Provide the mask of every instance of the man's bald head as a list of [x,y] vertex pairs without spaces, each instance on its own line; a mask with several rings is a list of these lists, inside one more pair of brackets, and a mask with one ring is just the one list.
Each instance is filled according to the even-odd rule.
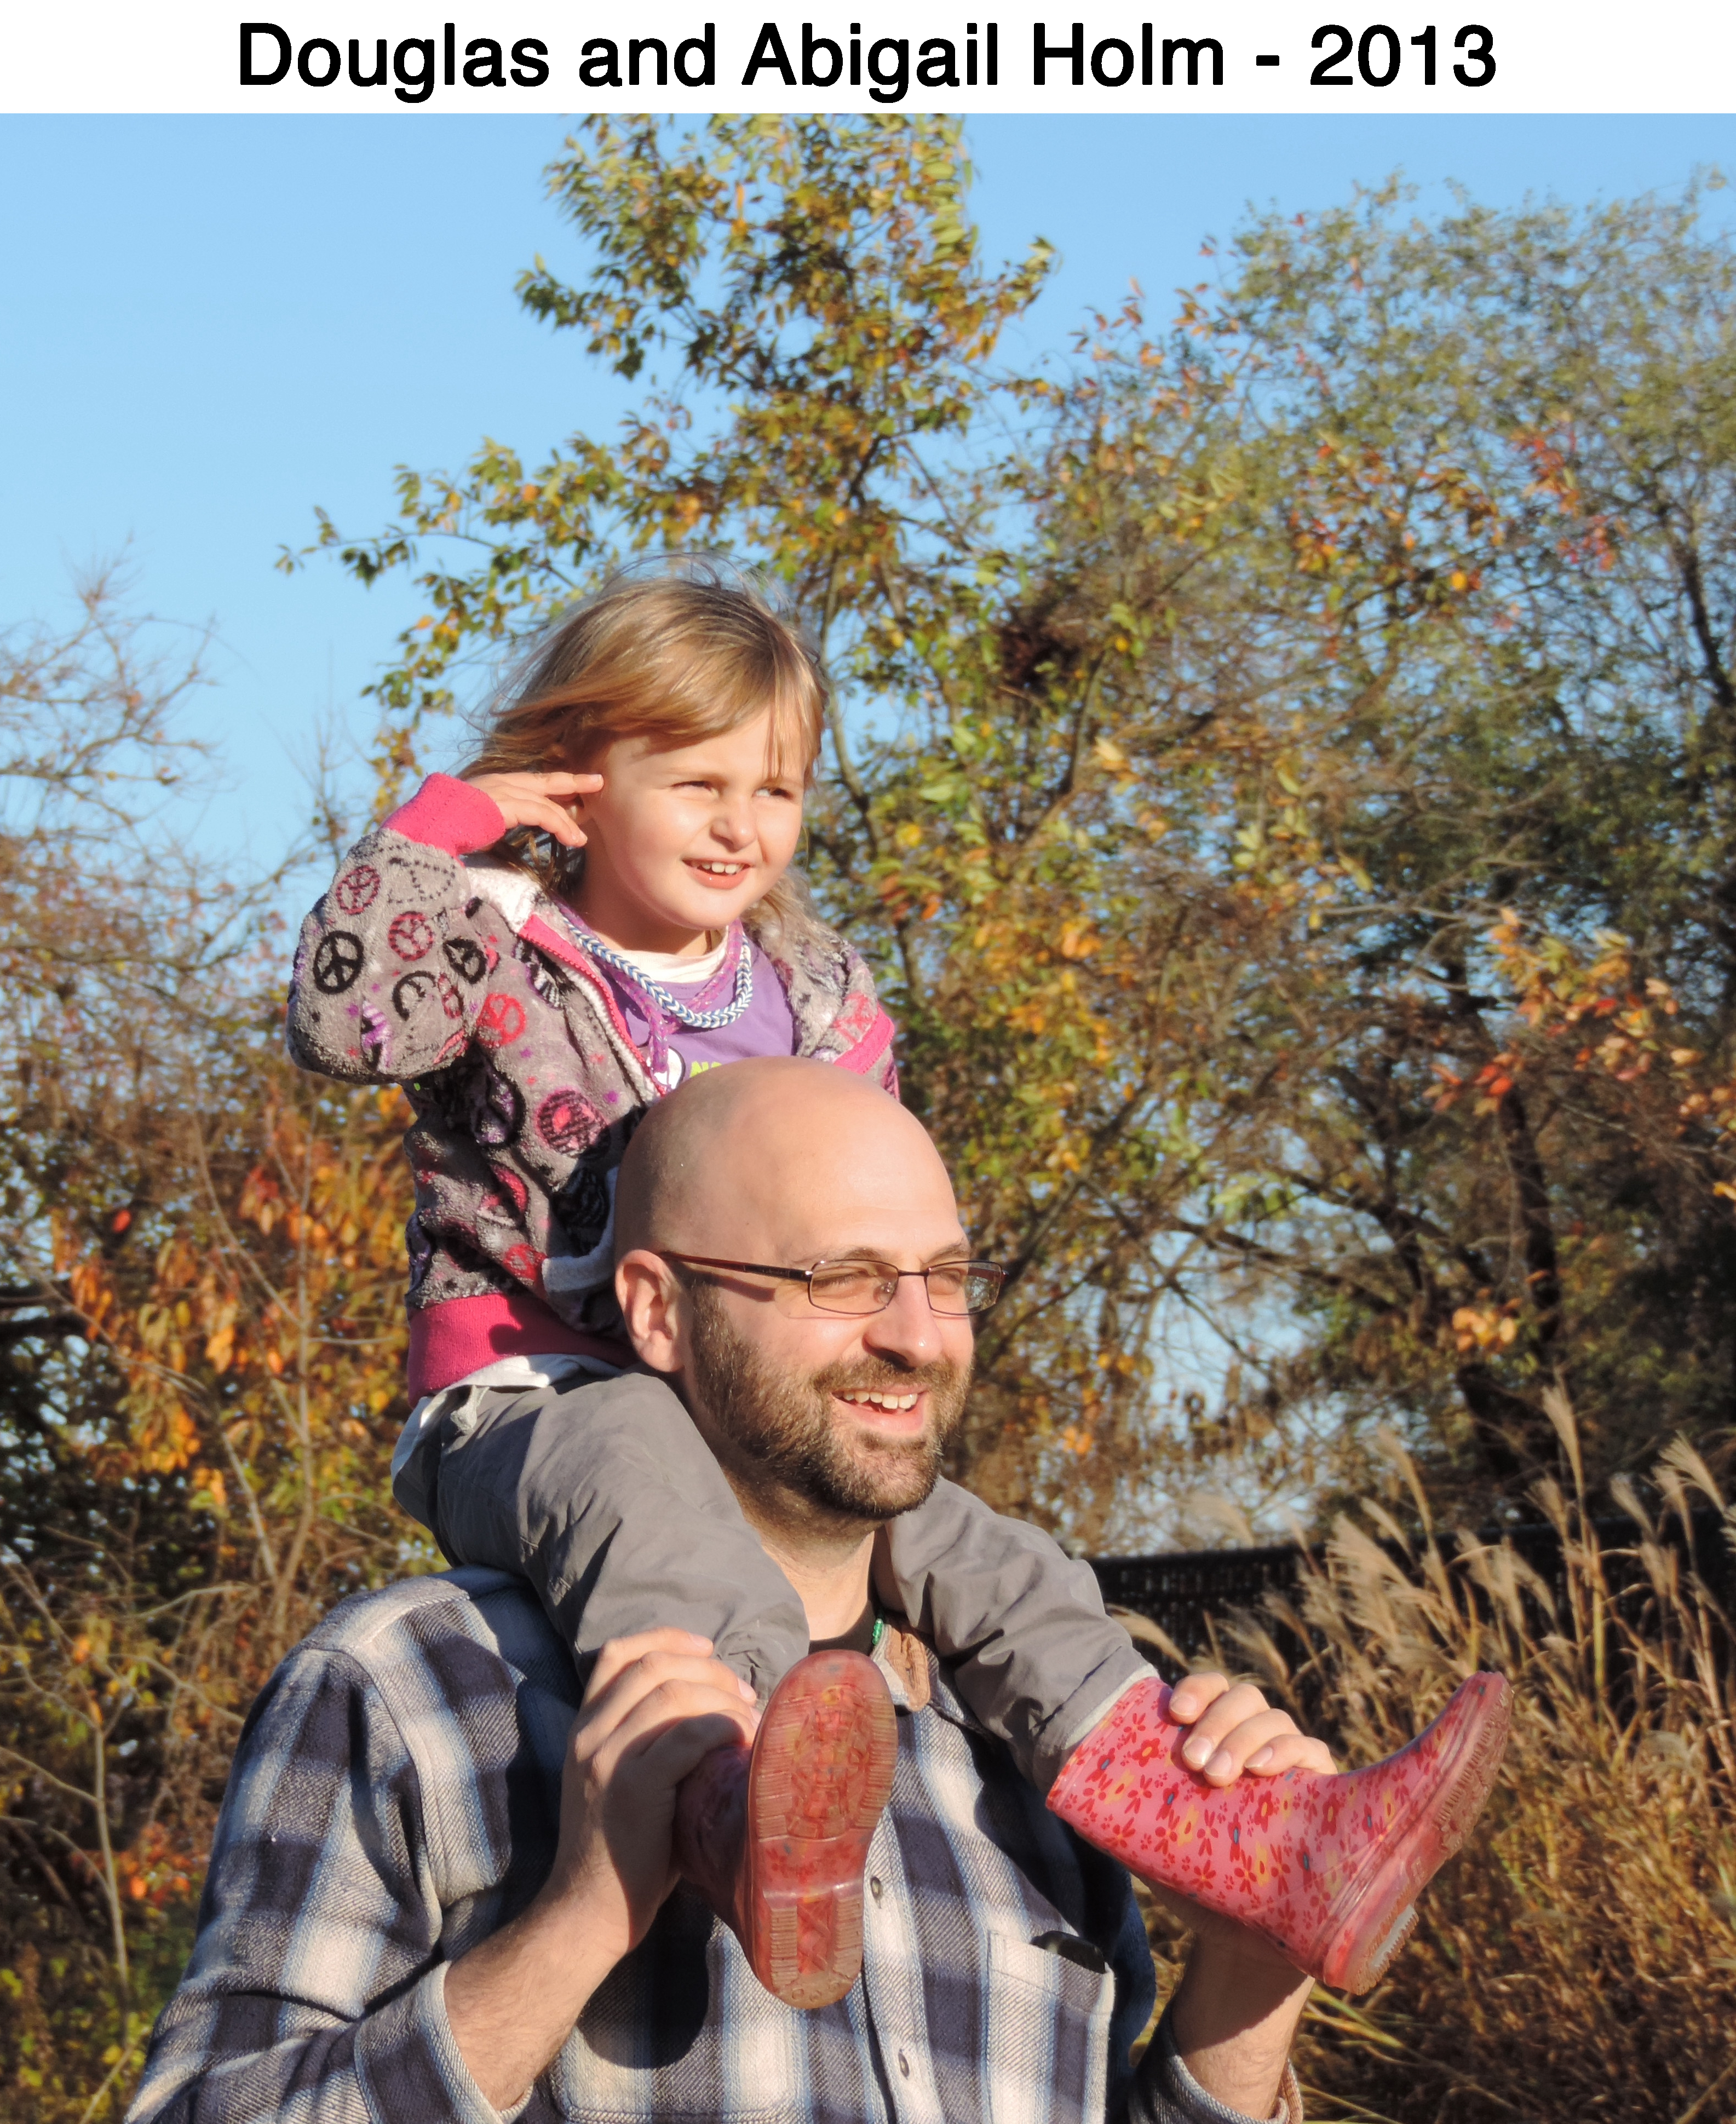
[[934,1210],[952,1201],[949,1182],[934,1144],[920,1123],[886,1093],[848,1070],[815,1060],[763,1057],[702,1072],[649,1108],[629,1144],[618,1177],[615,1206],[615,1258],[641,1248],[782,1261],[885,1243],[875,1228],[900,1205],[920,1199]]

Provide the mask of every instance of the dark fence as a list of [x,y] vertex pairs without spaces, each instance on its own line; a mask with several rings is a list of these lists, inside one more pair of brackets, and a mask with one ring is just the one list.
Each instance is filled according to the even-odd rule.
[[[1208,1648],[1206,1617],[1224,1618],[1232,1609],[1257,1609],[1267,1592],[1290,1593],[1299,1581],[1306,1550],[1288,1543],[1269,1547],[1091,1558],[1106,1602],[1150,1619],[1189,1656]],[[1736,1615],[1736,1557],[1725,1537],[1723,1516],[1710,1506],[1693,1515],[1690,1530],[1672,1519],[1661,1530],[1664,1543],[1694,1568],[1726,1614]],[[1620,1516],[1595,1521],[1607,1581],[1623,1599],[1641,1599],[1645,1575],[1635,1548],[1641,1531],[1633,1520]],[[1565,1591],[1561,1544],[1554,1529],[1541,1523],[1485,1533],[1480,1538],[1491,1544],[1505,1539],[1558,1597]],[[1402,1564],[1403,1553],[1389,1546],[1388,1552]]]

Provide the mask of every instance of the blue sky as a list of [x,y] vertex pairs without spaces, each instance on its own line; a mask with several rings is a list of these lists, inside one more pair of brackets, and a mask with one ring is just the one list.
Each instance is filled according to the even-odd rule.
[[[228,761],[228,792],[199,829],[212,843],[265,856],[296,832],[306,806],[295,768],[322,715],[357,733],[368,725],[360,690],[416,609],[407,588],[361,592],[323,562],[287,580],[272,568],[278,548],[311,536],[316,504],[356,531],[387,520],[393,465],[457,466],[484,434],[535,453],[577,427],[606,428],[623,389],[517,308],[512,280],[535,251],[571,270],[576,251],[542,193],[541,172],[564,133],[548,118],[8,119],[0,123],[0,261],[9,322],[0,336],[0,407],[7,505],[0,521],[0,624],[63,616],[73,571],[129,547],[140,604],[175,622],[214,624],[213,686],[195,714]],[[990,250],[1014,253],[1037,233],[1059,246],[1062,266],[1014,350],[1020,359],[1061,348],[1089,308],[1116,303],[1134,277],[1155,297],[1200,275],[1202,238],[1230,234],[1249,203],[1315,209],[1400,169],[1437,205],[1452,178],[1495,204],[1541,194],[1578,202],[1679,186],[1696,167],[1736,162],[1736,120],[1707,118],[1006,118],[975,120],[976,208]]]

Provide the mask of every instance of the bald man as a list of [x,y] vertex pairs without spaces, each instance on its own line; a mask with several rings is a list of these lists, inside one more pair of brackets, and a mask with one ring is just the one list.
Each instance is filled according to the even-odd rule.
[[[1301,2117],[1287,2051],[1309,1984],[1251,1932],[1202,1915],[1188,1972],[1136,2075],[1127,2050],[1150,2015],[1153,1969],[1126,1875],[1043,1807],[1044,1760],[1066,1736],[1009,1715],[1066,1642],[1070,1684],[1113,1695],[1122,1647],[1083,1568],[938,1478],[969,1383],[973,1309],[992,1299],[999,1273],[972,1260],[946,1174],[920,1125],[882,1093],[823,1063],[745,1062],[698,1078],[650,1111],[620,1170],[616,1287],[637,1365],[619,1379],[572,1386],[570,1426],[534,1425],[512,1393],[467,1400],[427,1513],[449,1555],[505,1554],[521,1575],[468,1567],[346,1602],[285,1662],[251,1715],[230,1779],[190,1970],[158,2025],[133,2118],[214,2124],[285,2115],[317,2124],[591,2118],[1128,2119],[1157,2124]],[[762,1988],[732,1929],[746,1930],[694,1842],[741,1845],[742,1798],[774,1727],[786,1735],[772,1780],[840,1736],[850,1765],[862,1981],[815,2011]],[[1249,1690],[1195,1676],[1173,1700],[1226,1782],[1253,1753],[1325,1768],[1324,1753]],[[568,1465],[564,1510],[529,1525],[525,1500],[548,1492],[549,1452]],[[839,1686],[799,1686],[816,1665]]]

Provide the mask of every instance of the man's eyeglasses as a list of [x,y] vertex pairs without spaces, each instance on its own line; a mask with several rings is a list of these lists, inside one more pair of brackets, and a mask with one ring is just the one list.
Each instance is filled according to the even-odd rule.
[[984,1313],[995,1305],[1003,1289],[1006,1271],[998,1264],[980,1261],[948,1262],[917,1270],[901,1270],[892,1263],[870,1259],[821,1262],[806,1270],[687,1255],[658,1248],[665,1259],[685,1266],[760,1276],[806,1286],[807,1300],[816,1309],[832,1313],[863,1316],[877,1313],[891,1306],[901,1279],[918,1276],[925,1282],[929,1305],[937,1314],[953,1316]]

